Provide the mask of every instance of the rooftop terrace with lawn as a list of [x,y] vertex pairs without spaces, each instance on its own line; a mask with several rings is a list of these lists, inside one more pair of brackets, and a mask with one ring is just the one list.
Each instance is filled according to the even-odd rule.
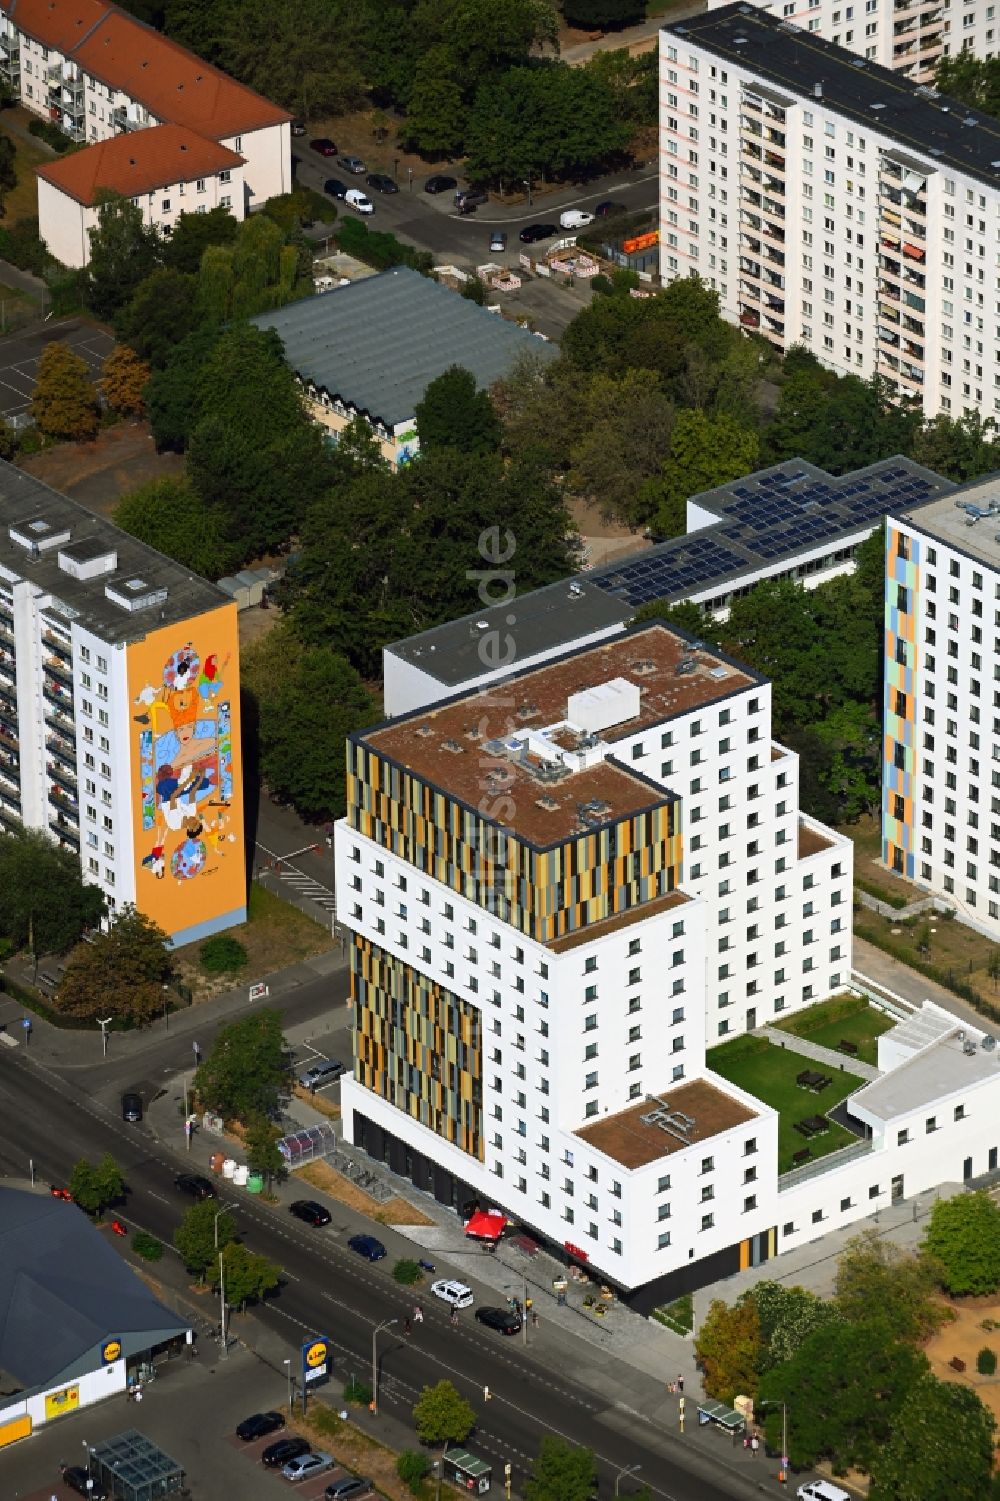
[[773,1024],[776,1028],[818,1045],[856,1057],[861,1061],[877,1066],[877,1038],[896,1024],[896,1019],[873,1007],[861,996],[846,995],[834,997],[811,1006]]
[[[821,1066],[793,1051],[784,1049],[762,1037],[742,1036],[708,1051],[707,1068],[779,1112],[778,1149],[778,1175],[857,1143],[859,1136],[829,1117],[834,1108],[866,1082],[844,1067]],[[812,1081],[811,1087],[799,1082],[807,1073]]]

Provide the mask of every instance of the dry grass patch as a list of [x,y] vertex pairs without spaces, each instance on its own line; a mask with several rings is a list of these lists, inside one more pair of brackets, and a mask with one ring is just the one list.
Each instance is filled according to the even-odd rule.
[[307,1103],[321,1114],[331,1119],[336,1120],[341,1118],[341,1107],[319,1094],[314,1095],[307,1089],[297,1084],[293,1088],[293,1093],[295,1097]]
[[[310,1413],[304,1421],[293,1413],[287,1432],[303,1434],[315,1448],[332,1453],[340,1466],[372,1479],[378,1492],[393,1501],[413,1501],[413,1492],[399,1479],[396,1469],[397,1454],[359,1428],[349,1420],[345,1421],[325,1402],[314,1401]],[[459,1489],[444,1481],[441,1493],[455,1495]]]
[[377,1208],[373,1200],[325,1161],[319,1161],[297,1170],[294,1175],[349,1207],[384,1225],[431,1225],[435,1222],[415,1206],[396,1195]]
[[248,962],[238,970],[220,975],[206,975],[200,965],[200,941],[176,950],[175,963],[181,981],[191,988],[194,1004],[244,984],[251,984],[274,972],[330,950],[335,945],[328,929],[255,882],[249,894],[248,922],[226,931],[247,950]]

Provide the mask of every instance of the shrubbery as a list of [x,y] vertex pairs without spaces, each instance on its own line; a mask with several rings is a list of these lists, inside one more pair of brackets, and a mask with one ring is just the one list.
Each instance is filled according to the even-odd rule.
[[209,974],[221,974],[234,971],[246,965],[248,958],[247,950],[240,942],[227,934],[217,934],[204,942],[201,946],[199,956],[202,968]]

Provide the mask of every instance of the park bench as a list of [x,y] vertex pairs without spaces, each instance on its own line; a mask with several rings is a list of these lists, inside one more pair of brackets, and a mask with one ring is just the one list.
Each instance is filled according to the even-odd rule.
[[793,1164],[799,1165],[809,1160],[812,1156],[810,1147],[806,1146],[793,1153]]
[[841,1039],[838,1045],[838,1050],[843,1052],[851,1056],[857,1056],[859,1049],[857,1044],[845,1039]]

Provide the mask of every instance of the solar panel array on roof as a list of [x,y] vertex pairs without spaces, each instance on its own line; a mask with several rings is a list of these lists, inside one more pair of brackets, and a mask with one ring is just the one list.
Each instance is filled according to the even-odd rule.
[[885,460],[839,478],[798,460],[769,469],[695,498],[699,508],[719,516],[719,522],[661,544],[633,560],[586,575],[600,588],[636,607],[658,599],[680,599],[724,586],[778,564],[794,565],[796,559],[875,527],[886,514],[953,490],[953,484],[907,459]]

